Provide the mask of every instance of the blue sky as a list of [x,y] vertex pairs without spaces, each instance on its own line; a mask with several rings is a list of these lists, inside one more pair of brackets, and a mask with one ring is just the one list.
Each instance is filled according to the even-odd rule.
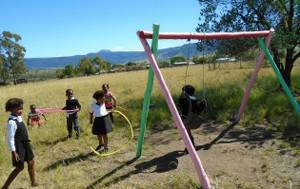
[[[65,0],[1,0],[0,23],[0,32],[5,31],[9,31],[21,35],[22,39],[21,43],[26,49],[26,58],[68,56],[80,54],[86,54],[90,52],[97,52],[102,49],[109,49],[114,51],[143,50],[141,45],[136,35],[136,30],[144,30],[151,31],[153,23],[160,24],[160,32],[194,32],[198,22],[199,12],[199,5],[197,0],[149,0],[145,1],[141,0]],[[186,41],[159,41],[159,48],[164,48],[183,44]]]

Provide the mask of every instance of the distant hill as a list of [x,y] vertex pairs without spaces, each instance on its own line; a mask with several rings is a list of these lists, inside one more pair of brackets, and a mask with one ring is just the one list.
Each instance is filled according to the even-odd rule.
[[[144,51],[118,51],[102,50],[95,53],[89,53],[85,55],[78,55],[62,57],[44,58],[25,58],[25,63],[28,69],[42,69],[61,68],[66,66],[70,64],[77,65],[82,58],[87,57],[94,57],[99,56],[109,62],[113,64],[125,64],[131,61],[133,62],[146,60],[146,56]],[[174,56],[181,56],[188,57],[199,56],[203,54],[203,53],[197,50],[197,43],[190,43],[192,44],[187,44],[177,47],[167,48],[158,50],[158,60],[166,60]]]

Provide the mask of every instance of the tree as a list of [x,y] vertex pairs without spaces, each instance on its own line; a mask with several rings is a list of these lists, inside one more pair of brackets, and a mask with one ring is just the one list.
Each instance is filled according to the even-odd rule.
[[129,63],[128,61],[125,65],[129,67],[132,66],[136,66],[137,64],[137,63],[129,61]]
[[78,66],[79,72],[83,73],[85,75],[90,75],[90,69],[92,65],[90,59],[88,58],[84,58],[80,60],[80,62]]
[[96,71],[92,63],[92,59],[88,58],[85,58],[81,59],[78,67],[79,71],[80,72],[85,75],[90,75],[95,74]]
[[[222,32],[243,31],[264,30],[268,30],[273,27],[275,30],[271,45],[271,49],[275,62],[280,70],[288,86],[291,86],[291,72],[295,62],[300,56],[300,0],[221,0],[223,1],[215,0],[198,0],[200,4],[200,22],[197,27],[197,32]],[[234,43],[229,43],[235,46],[235,48],[226,48],[229,49],[237,49],[241,52],[256,44],[248,40],[249,44],[244,42]]]
[[97,72],[103,71],[107,71],[110,70],[111,66],[112,65],[103,59],[97,56],[98,57],[92,58],[82,58],[79,63],[78,67],[78,71],[83,74],[85,75],[89,75],[94,74]]
[[64,74],[64,76],[70,77],[74,77],[75,75],[75,69],[73,65],[66,65],[63,72]]
[[164,67],[170,67],[171,65],[169,61],[159,61],[159,67],[163,68]]
[[5,66],[5,61],[2,55],[0,53],[0,78],[2,79],[1,83],[2,81],[5,82],[9,79],[9,71]]
[[203,57],[199,56],[201,57],[193,57],[192,60],[195,64],[204,64],[208,62],[208,58],[207,57]]
[[185,57],[181,56],[175,56],[170,59],[171,64],[174,64],[176,62],[181,62],[186,61]]
[[93,64],[98,67],[99,70],[97,71],[106,71],[110,70],[111,66],[111,64],[110,64],[106,61],[98,56],[93,59],[92,60]]
[[56,77],[60,79],[63,79],[65,77],[64,73],[64,69],[60,69],[56,70]]
[[18,76],[26,72],[27,71],[24,63],[24,59],[25,53],[26,51],[24,47],[19,44],[19,41],[23,38],[17,34],[6,31],[3,31],[1,36],[0,37],[0,56],[1,61],[0,70],[1,76],[4,81],[8,80],[10,74],[12,75],[14,82]]

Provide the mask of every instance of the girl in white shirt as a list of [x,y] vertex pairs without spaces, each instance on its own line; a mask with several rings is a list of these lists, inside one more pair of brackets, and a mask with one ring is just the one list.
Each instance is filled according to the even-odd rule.
[[6,181],[2,187],[2,189],[7,189],[16,177],[24,168],[24,162],[26,161],[28,165],[28,170],[31,181],[31,184],[33,187],[37,185],[35,177],[34,160],[34,155],[31,146],[26,127],[22,119],[21,115],[23,111],[23,100],[18,98],[10,98],[6,103],[5,107],[7,111],[12,112],[8,119],[7,130],[7,139],[8,147],[12,154],[12,163],[15,168],[10,174]]
[[93,124],[92,131],[93,134],[98,136],[97,137],[99,142],[99,144],[96,148],[97,151],[102,149],[103,147],[105,152],[106,151],[108,150],[108,140],[107,133],[111,132],[112,130],[112,126],[110,118],[108,117],[109,113],[106,109],[106,107],[104,101],[104,92],[101,90],[98,91],[97,91],[93,94],[93,98],[97,101],[91,105],[90,118],[90,123]]

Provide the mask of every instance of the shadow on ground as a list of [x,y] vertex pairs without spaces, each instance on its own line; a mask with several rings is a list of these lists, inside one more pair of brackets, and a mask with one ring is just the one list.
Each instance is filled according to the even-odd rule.
[[[135,170],[133,170],[123,175],[116,177],[109,181],[102,184],[100,185],[103,187],[107,187],[113,184],[115,184],[128,178],[133,175],[135,175],[141,173],[155,173],[153,172],[161,173],[169,171],[175,169],[177,169],[178,165],[178,160],[177,158],[182,156],[186,154],[182,151],[174,151],[159,157],[157,157],[153,159],[148,161],[144,161],[135,165]],[[91,189],[95,187],[105,180],[107,178],[108,178],[114,174],[119,170],[131,164],[137,160],[137,158],[135,158],[128,161],[117,167],[100,178],[85,188],[87,189]]]
[[210,149],[213,145],[218,144],[225,143],[232,143],[239,142],[246,145],[244,146],[247,148],[252,149],[260,147],[267,141],[274,138],[271,132],[267,130],[266,126],[260,125],[255,125],[251,127],[248,127],[240,129],[233,129],[235,125],[235,123],[231,123],[222,131],[221,131],[219,135],[211,141],[207,143],[202,145],[196,146],[196,150],[200,150],[201,149],[206,150]]
[[91,156],[95,154],[92,152],[90,152],[85,154],[80,154],[74,157],[64,159],[60,160],[59,160],[48,166],[43,169],[43,171],[47,171],[55,169],[60,166],[67,166],[71,164],[73,164],[77,162],[80,162],[85,160]]
[[62,137],[57,139],[53,141],[48,141],[50,140],[44,141],[43,141],[38,142],[42,145],[51,146],[49,147],[54,146],[57,144],[61,142],[64,142],[68,140],[68,139],[67,135],[66,137]]

